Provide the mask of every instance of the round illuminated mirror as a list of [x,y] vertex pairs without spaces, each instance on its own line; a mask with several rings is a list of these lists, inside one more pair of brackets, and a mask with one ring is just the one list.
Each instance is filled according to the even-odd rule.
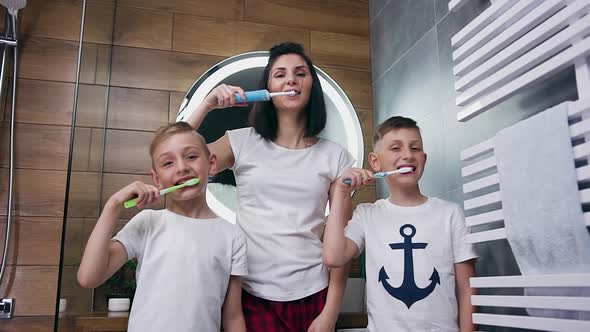
[[[186,119],[196,108],[213,88],[223,83],[242,87],[245,91],[256,90],[264,68],[268,62],[268,51],[259,51],[240,54],[224,60],[216,64],[200,77],[196,81],[188,91],[179,109],[177,121]],[[322,70],[315,66],[324,94],[327,111],[327,121],[326,126],[319,136],[338,143],[347,149],[356,159],[355,167],[362,167],[363,163],[364,149],[363,138],[359,121],[353,106],[344,92],[335,81]],[[207,190],[207,202],[218,215],[227,220],[235,223],[235,213],[237,205],[236,185],[233,171],[228,169],[221,172],[211,178]],[[205,118],[198,131],[210,143],[222,137],[227,130],[241,128],[249,126],[247,120],[250,107],[234,107],[213,110]]]

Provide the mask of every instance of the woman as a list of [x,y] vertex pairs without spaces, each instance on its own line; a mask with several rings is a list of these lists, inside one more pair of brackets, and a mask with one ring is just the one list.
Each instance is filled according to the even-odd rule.
[[[249,273],[243,280],[243,309],[248,331],[333,331],[337,320],[347,276],[347,270],[333,270],[329,273],[321,258],[321,237],[325,220],[324,212],[332,184],[354,161],[351,155],[338,144],[317,137],[326,124],[326,108],[319,80],[312,63],[299,44],[283,43],[273,47],[259,87],[273,92],[284,91],[295,91],[297,95],[276,97],[269,102],[256,103],[250,113],[249,119],[252,127],[228,131],[223,137],[208,146],[217,157],[219,171],[232,167],[236,178],[238,198],[237,221],[247,237]],[[240,87],[221,85],[213,89],[186,121],[196,129],[210,110],[237,105],[234,93],[244,96],[244,92]]]

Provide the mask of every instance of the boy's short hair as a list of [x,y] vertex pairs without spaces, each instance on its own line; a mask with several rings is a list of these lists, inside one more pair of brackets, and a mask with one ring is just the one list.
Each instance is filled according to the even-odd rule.
[[373,136],[373,148],[375,148],[377,144],[385,135],[391,131],[404,128],[409,129],[415,129],[420,131],[416,121],[410,118],[401,116],[392,116],[377,126]]
[[199,140],[200,143],[208,158],[210,155],[210,151],[207,146],[205,139],[187,123],[182,121],[178,121],[180,122],[170,123],[160,127],[155,133],[149,148],[150,157],[151,157],[153,162],[153,154],[156,148],[164,141],[170,137],[174,135],[189,132],[193,133]]

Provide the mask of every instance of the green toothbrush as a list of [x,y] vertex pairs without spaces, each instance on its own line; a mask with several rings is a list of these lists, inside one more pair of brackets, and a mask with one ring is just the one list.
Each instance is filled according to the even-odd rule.
[[[159,194],[162,196],[184,187],[196,185],[196,184],[200,183],[200,179],[198,178],[194,178],[189,180],[184,183],[174,186],[160,190]],[[137,203],[137,198],[134,198],[129,200],[124,203],[124,207],[127,208],[135,207]]]

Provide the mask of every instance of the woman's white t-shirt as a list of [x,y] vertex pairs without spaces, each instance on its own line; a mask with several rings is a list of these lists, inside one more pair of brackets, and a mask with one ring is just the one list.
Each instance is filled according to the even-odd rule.
[[322,138],[314,145],[304,149],[293,150],[285,148],[263,138],[252,128],[243,128],[227,132],[235,160],[232,168],[236,178],[238,203],[237,214],[237,222],[247,237],[248,276],[243,278],[243,287],[249,293],[255,296],[274,301],[289,301],[304,298],[325,288],[328,284],[328,271],[322,260],[321,254],[322,248],[321,238],[325,221],[325,211],[329,196],[330,184],[341,175],[344,170],[352,166],[354,159],[345,149],[338,144]]

